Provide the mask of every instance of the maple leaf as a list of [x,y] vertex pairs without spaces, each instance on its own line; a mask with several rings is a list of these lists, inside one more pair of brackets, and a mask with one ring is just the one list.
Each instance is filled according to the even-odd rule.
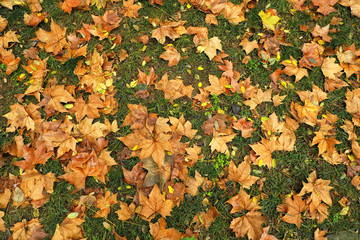
[[327,15],[334,12],[338,12],[337,11],[333,6],[339,1],[337,0],[312,0],[312,2],[314,5],[319,7],[316,11],[326,16]]
[[85,184],[87,175],[82,171],[76,168],[73,170],[68,167],[66,167],[65,169],[64,167],[65,174],[59,177],[63,178],[75,187],[74,193],[75,192],[80,191],[80,190],[85,188]]
[[153,67],[151,67],[149,71],[149,74],[147,74],[138,69],[138,80],[139,82],[147,85],[151,85],[154,84],[155,80],[157,79],[158,75],[156,75]]
[[276,145],[276,142],[265,139],[262,139],[261,142],[259,142],[255,144],[250,145],[251,148],[255,151],[256,155],[258,155],[259,156],[254,163],[254,164],[258,164],[260,166],[264,165],[269,167],[270,168],[274,165],[273,160],[271,155],[272,153],[276,148],[275,143]]
[[143,7],[137,4],[134,4],[134,0],[129,0],[127,1],[123,0],[123,7],[125,11],[124,16],[124,17],[128,17],[135,18],[139,17],[138,12],[138,11]]
[[255,49],[259,48],[259,46],[257,40],[254,40],[250,42],[248,39],[249,38],[244,38],[239,45],[242,46],[245,51],[247,55],[253,51]]
[[323,62],[323,58],[322,55],[325,49],[324,47],[319,44],[313,42],[311,43],[307,43],[303,44],[302,48],[303,56],[300,61],[299,64],[300,67],[305,67],[311,69],[311,67],[316,66],[321,66]]
[[218,25],[218,22],[216,18],[216,15],[212,14],[206,14],[205,21],[208,25],[215,24],[213,25]]
[[140,193],[139,197],[141,205],[143,206],[141,210],[140,215],[145,216],[146,220],[150,220],[154,218],[156,215],[156,213],[158,213],[163,217],[170,216],[171,214],[172,208],[174,204],[171,200],[164,199],[158,186],[156,185],[155,185],[150,193],[148,199],[144,194]]
[[176,133],[182,136],[185,136],[191,139],[193,139],[194,138],[197,131],[196,129],[192,129],[192,125],[190,121],[186,121],[183,115],[181,115],[179,119],[169,116],[170,123],[173,125],[170,127],[174,134],[175,133]]
[[4,212],[2,211],[0,211],[0,231],[5,232],[6,231],[5,226],[5,221],[3,220]]
[[184,85],[182,80],[178,79],[168,80],[168,76],[166,72],[165,74],[159,82],[155,84],[156,89],[164,92],[165,96],[166,99],[170,99],[171,103],[174,100],[184,96],[188,96],[190,98],[193,91],[193,87],[190,85],[186,86]]
[[290,223],[294,224],[299,228],[300,228],[302,221],[301,216],[301,212],[304,212],[306,209],[305,201],[303,201],[301,197],[297,195],[293,195],[295,196],[287,196],[285,200],[283,200],[284,203],[279,205],[277,209],[277,211],[283,212],[286,214],[280,219],[288,223]]
[[323,41],[327,42],[331,42],[331,40],[332,38],[328,36],[328,35],[330,24],[329,24],[323,28],[321,28],[317,23],[316,25],[311,33],[312,33],[313,37],[321,37]]
[[83,232],[80,226],[85,220],[78,218],[70,218],[68,217],[64,219],[64,220],[61,224],[56,226],[56,229],[54,234],[52,240],[56,240],[73,239],[82,239],[83,237]]
[[290,55],[290,60],[285,60],[280,63],[286,66],[285,67],[283,70],[283,72],[289,76],[296,76],[295,83],[299,81],[304,77],[308,77],[308,72],[306,69],[299,67],[298,66],[297,61],[291,56]]
[[249,188],[260,178],[250,175],[251,171],[251,167],[248,161],[244,160],[237,168],[235,165],[232,160],[231,162],[230,160],[229,169],[229,176],[228,178],[233,181],[240,183],[242,187],[247,188]]
[[259,15],[262,20],[263,26],[268,29],[274,31],[275,31],[275,26],[278,22],[280,19],[277,15],[276,10],[274,9],[268,9],[266,13],[264,11],[260,11],[258,15]]
[[0,208],[6,208],[10,200],[12,194],[11,190],[10,190],[7,188],[6,187],[3,191],[3,193],[0,193]]
[[10,123],[10,126],[5,130],[8,132],[12,132],[16,131],[17,128],[25,128],[28,130],[35,130],[35,122],[30,115],[29,115],[24,106],[16,103],[10,106],[11,111],[3,116],[8,119],[8,126]]
[[355,89],[353,91],[347,90],[346,96],[346,100],[344,100],[346,104],[346,108],[347,112],[348,112],[355,116],[359,116],[360,108],[360,92],[359,88]]
[[197,48],[200,49],[200,52],[204,51],[205,53],[209,58],[211,61],[217,54],[217,50],[222,51],[222,48],[221,41],[218,37],[214,37],[212,38],[204,41],[204,43],[200,46]]
[[76,100],[71,95],[65,88],[65,85],[54,85],[50,87],[45,89],[42,93],[44,97],[39,104],[39,106],[45,106],[46,109],[51,109],[55,110],[59,112],[67,112],[67,110],[62,104],[62,103],[75,102]]
[[165,52],[163,52],[159,57],[165,60],[169,61],[168,64],[169,67],[177,65],[180,60],[181,56],[179,52],[177,51],[175,47],[171,46],[166,46],[163,48],[167,51]]
[[144,187],[148,187],[153,186],[156,184],[162,188],[164,184],[170,177],[171,173],[170,171],[171,165],[173,161],[173,157],[165,154],[165,158],[162,162],[162,166],[160,168],[158,165],[153,159],[152,157],[148,158],[142,159],[142,164],[143,162],[142,168],[146,169],[148,172],[146,176],[142,185]]
[[157,223],[150,223],[150,231],[149,231],[154,240],[166,240],[164,239],[173,240],[179,240],[182,238],[182,234],[180,232],[173,228],[170,228],[166,229],[166,222],[164,218],[160,218]]
[[196,222],[195,229],[200,229],[200,227],[204,227],[207,229],[209,229],[212,223],[216,218],[219,214],[218,210],[213,206],[209,208],[206,213],[204,212],[197,213],[194,217],[192,221],[192,222]]
[[307,179],[309,183],[303,183],[304,186],[299,194],[301,196],[307,193],[311,193],[310,197],[315,207],[315,208],[320,205],[321,201],[322,201],[331,206],[332,204],[332,200],[330,195],[330,191],[333,187],[327,185],[329,185],[331,181],[329,180],[317,179],[316,171],[313,171],[309,176]]
[[291,132],[285,132],[281,134],[280,137],[278,137],[276,145],[276,150],[283,151],[293,151],[295,146],[296,138],[296,137],[295,133]]
[[360,3],[356,0],[342,0],[338,3],[344,6],[347,6],[351,8],[351,12],[353,16],[354,15],[358,17],[360,17]]
[[37,170],[33,169],[34,170],[28,170],[24,172],[21,176],[22,180],[20,186],[21,190],[23,190],[25,198],[30,198],[32,203],[33,207],[37,208],[43,206],[49,198],[49,194],[53,193],[53,184],[56,179],[55,175],[51,171],[45,175],[41,175]]
[[19,40],[18,39],[15,31],[11,31],[11,30],[9,31],[4,35],[0,37],[0,47],[3,48],[7,48],[11,47],[9,45],[10,42],[15,42],[19,43]]
[[90,143],[95,143],[97,138],[103,137],[105,136],[107,131],[108,131],[108,126],[105,124],[98,122],[97,122],[93,124],[92,125],[93,119],[85,118],[79,123],[78,128],[79,132],[82,134],[83,140],[87,140]]
[[188,177],[186,183],[186,193],[188,193],[192,196],[196,196],[196,195],[198,191],[198,187],[199,187],[205,182],[205,178],[201,176],[201,174],[197,171],[195,171],[195,175],[193,179],[193,177]]
[[37,148],[36,149],[23,146],[23,158],[25,158],[25,161],[18,161],[13,164],[25,170],[30,170],[34,169],[36,164],[45,164],[48,159],[53,155],[53,152],[46,152],[46,146],[44,142],[43,142],[36,144]]
[[314,233],[314,240],[327,240],[327,237],[325,237],[326,231],[322,231],[318,228],[317,228]]
[[284,128],[284,124],[283,122],[279,122],[278,118],[275,112],[271,114],[268,119],[262,122],[262,127],[266,132],[269,136],[273,134],[271,133],[279,133],[283,132]]
[[230,213],[235,213],[240,212],[244,210],[255,211],[261,209],[257,201],[253,201],[253,199],[242,189],[240,189],[239,193],[226,202],[232,205],[232,211],[231,209]]
[[352,185],[358,190],[360,190],[360,177],[359,175],[355,175],[357,176],[354,176],[351,182]]
[[122,221],[125,221],[129,219],[135,214],[136,206],[134,203],[132,203],[129,205],[126,204],[126,203],[119,201],[121,209],[115,212],[118,216],[118,219]]
[[227,154],[227,155],[231,154],[229,152],[228,146],[225,144],[227,143],[233,140],[233,139],[237,134],[237,133],[226,135],[228,134],[220,133],[214,131],[212,140],[209,145],[211,146],[211,152],[212,152],[216,150],[221,153]]
[[252,92],[251,97],[250,95],[250,100],[248,100],[244,101],[244,104],[251,107],[250,108],[251,110],[255,109],[257,105],[261,104],[263,102],[271,102],[271,97],[272,89],[270,89],[264,92],[260,89],[259,88],[256,92]]
[[328,154],[332,154],[335,150],[335,144],[339,144],[342,142],[337,141],[334,136],[325,136],[327,135],[323,132],[325,131],[318,131],[314,133],[316,135],[313,139],[311,146],[316,145],[314,144],[319,144],[318,149],[319,147],[319,155],[324,154],[322,153],[327,152]]
[[110,11],[106,11],[104,15],[100,16],[91,15],[95,25],[91,25],[83,23],[83,26],[85,30],[89,32],[93,35],[99,37],[101,41],[102,40],[109,37],[109,34],[111,31],[119,26],[121,20],[119,16],[118,15],[117,11],[109,10]]
[[248,122],[245,117],[241,119],[240,119],[234,123],[233,124],[233,128],[237,130],[240,130],[241,132],[242,137],[247,138],[251,137],[251,135],[256,129],[253,128],[253,122],[251,121]]
[[9,75],[18,69],[18,65],[20,61],[20,58],[15,56],[12,52],[12,48],[8,51],[1,47],[0,48],[0,60],[2,64],[6,65],[6,74]]
[[340,65],[335,63],[336,58],[329,58],[329,57],[324,60],[324,61],[321,68],[323,73],[325,77],[328,77],[332,79],[336,79],[335,73],[336,74],[340,73],[343,69]]
[[57,56],[59,52],[68,44],[65,37],[66,33],[66,28],[62,29],[58,24],[56,24],[52,19],[50,27],[51,30],[52,31],[48,32],[42,29],[40,29],[35,33],[37,37],[41,42],[45,43],[44,48],[47,52],[52,53]]
[[43,225],[41,225],[39,220],[36,218],[34,219],[33,219],[28,222],[24,219],[22,222],[18,222],[14,224],[14,226],[9,230],[13,231],[13,233],[10,238],[11,239],[43,239],[47,237],[48,235],[42,229]]
[[211,95],[221,95],[219,94],[225,93],[226,89],[226,85],[227,87],[229,85],[229,81],[225,77],[221,77],[220,79],[213,75],[209,75],[209,78],[210,86],[206,87],[205,90],[209,92],[210,92]]
[[165,42],[166,37],[168,37],[173,40],[174,40],[181,37],[180,36],[186,33],[187,33],[187,31],[183,25],[187,22],[185,21],[181,21],[177,22],[173,21],[168,21],[164,23],[160,23],[160,27],[154,30],[153,30],[151,38],[156,38],[159,43],[164,44]]
[[260,240],[278,240],[275,236],[271,235],[268,233],[270,226],[263,228],[263,232],[261,236]]
[[252,211],[247,213],[244,216],[233,219],[230,225],[230,228],[234,231],[237,238],[244,237],[247,235],[249,239],[253,239],[256,240],[260,239],[261,236],[263,232],[262,224],[267,222],[267,217],[263,216],[261,212],[256,211]]
[[[241,4],[235,5],[229,1],[226,1],[225,5],[222,11],[223,16],[231,23],[236,24],[236,25],[246,20],[245,15],[247,1],[242,2]],[[214,10],[214,8],[210,8],[212,9],[213,12]],[[218,5],[220,5],[219,7],[221,8],[221,4]]]
[[141,149],[140,158],[141,159],[149,158],[151,155],[157,164],[160,169],[162,168],[162,164],[165,157],[165,151],[173,152],[173,150],[169,140],[172,136],[165,134],[161,133],[159,134],[155,134],[153,138],[148,139],[144,139],[139,145],[139,149]]
[[117,194],[113,194],[109,191],[106,191],[104,196],[99,199],[97,199],[95,206],[95,207],[100,209],[95,213],[94,218],[101,217],[107,219],[108,214],[110,213],[111,207],[113,205],[117,203]]
[[68,13],[71,14],[72,8],[75,8],[80,5],[81,1],[79,0],[66,0],[62,3],[61,8],[63,11]]
[[87,103],[85,100],[84,101],[82,96],[81,96],[75,100],[77,101],[74,103],[74,107],[70,109],[70,112],[75,113],[75,114],[77,121],[80,121],[87,115],[88,118],[95,119],[100,117],[99,110],[97,110],[105,107],[105,106],[104,102],[100,99],[101,95],[99,94],[91,94],[89,97]]

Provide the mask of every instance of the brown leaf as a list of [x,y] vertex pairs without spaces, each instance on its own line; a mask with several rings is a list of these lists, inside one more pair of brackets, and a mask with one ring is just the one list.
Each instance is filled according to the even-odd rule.
[[165,42],[166,37],[168,37],[173,40],[174,40],[181,37],[180,36],[186,33],[187,33],[187,31],[183,25],[187,22],[185,21],[181,21],[177,22],[173,21],[168,21],[164,23],[160,23],[160,27],[154,30],[153,30],[151,38],[156,38],[159,43],[164,44]]
[[235,213],[240,212],[244,210],[255,211],[261,209],[261,208],[256,200],[255,202],[243,189],[240,189],[239,193],[235,196],[228,200],[227,203],[231,204],[232,206],[232,211],[231,209],[230,213]]
[[10,238],[11,239],[20,239],[18,240],[33,239],[40,240],[45,238],[49,235],[42,230],[43,225],[41,225],[39,221],[36,217],[35,219],[33,219],[28,222],[24,219],[22,222],[18,222],[9,230],[13,231],[13,233]]
[[33,169],[34,170],[28,170],[24,172],[21,176],[22,180],[20,186],[24,193],[25,199],[30,198],[32,203],[33,207],[37,208],[43,206],[47,201],[50,197],[49,194],[53,193],[53,185],[56,178],[54,174],[50,172],[45,175],[40,174],[37,170]]
[[180,240],[182,236],[182,235],[180,232],[173,228],[170,228],[166,229],[166,222],[164,218],[160,218],[157,223],[150,223],[150,233],[154,240]]
[[125,221],[129,219],[135,214],[136,206],[134,203],[132,203],[129,205],[128,205],[125,203],[120,201],[120,207],[121,209],[115,212],[118,216],[118,219],[122,221]]
[[83,232],[80,226],[85,220],[78,218],[68,218],[68,217],[64,219],[64,221],[59,225],[57,225],[55,232],[53,236],[52,240],[56,240],[73,239],[82,239],[83,237]]
[[291,56],[290,55],[290,60],[285,60],[280,63],[286,66],[285,67],[283,70],[286,75],[291,76],[296,76],[295,83],[299,81],[304,77],[308,77],[308,71],[304,68],[298,67],[297,61]]
[[108,214],[110,213],[111,207],[113,205],[117,203],[117,194],[113,194],[109,191],[106,191],[104,196],[99,199],[97,199],[95,206],[95,207],[100,209],[95,213],[94,218],[101,217],[107,219]]
[[255,49],[259,48],[259,46],[257,40],[251,41],[251,42],[247,39],[249,38],[244,38],[239,45],[242,46],[245,51],[247,55],[253,51]]
[[46,146],[44,142],[41,142],[36,145],[37,147],[36,149],[23,146],[23,158],[25,158],[25,161],[18,161],[13,164],[25,170],[30,170],[34,169],[36,164],[45,164],[49,158],[53,155],[53,152],[46,152]]
[[164,199],[158,186],[156,185],[155,185],[150,193],[148,198],[144,195],[141,192],[139,197],[140,199],[140,203],[143,207],[139,215],[143,215],[147,220],[149,220],[153,219],[156,215],[158,213],[163,217],[170,216],[172,211],[173,203],[172,201],[165,199]]
[[201,174],[197,171],[195,171],[195,177],[188,177],[186,183],[186,193],[188,193],[192,196],[195,197],[198,191],[198,187],[199,187],[205,182],[205,178],[201,176]]
[[196,224],[195,229],[201,229],[199,228],[204,227],[208,230],[213,222],[219,214],[218,210],[213,206],[209,208],[205,214],[205,212],[201,212],[195,215],[194,219],[191,221],[196,222]]
[[79,6],[81,2],[80,0],[66,0],[62,3],[61,8],[63,11],[68,13],[71,14],[72,8],[75,8]]
[[236,133],[227,135],[223,133],[219,133],[215,131],[213,135],[212,141],[210,143],[212,153],[213,152],[216,150],[221,153],[224,153],[228,155],[230,154],[229,151],[228,146],[225,144],[233,140],[233,138],[238,134]]
[[0,231],[5,232],[6,231],[5,226],[5,221],[3,220],[4,212],[2,211],[0,211]]
[[247,235],[249,239],[256,240],[260,239],[261,236],[263,232],[262,224],[267,222],[267,217],[263,216],[261,212],[256,211],[252,211],[247,213],[244,216],[233,219],[231,223],[230,227],[235,233],[237,238],[244,237]]
[[332,38],[328,36],[328,35],[330,24],[329,24],[323,28],[321,28],[317,23],[316,25],[311,33],[312,33],[313,37],[321,37],[323,41],[327,42],[331,42],[331,40]]
[[124,16],[124,17],[128,17],[135,18],[139,17],[138,12],[138,11],[143,7],[137,4],[134,4],[134,0],[129,0],[127,1],[123,0],[123,7],[125,11]]
[[166,73],[159,82],[155,84],[156,89],[163,91],[165,93],[165,97],[166,99],[170,99],[171,103],[174,100],[184,96],[188,96],[190,98],[193,91],[193,87],[191,85],[185,86],[182,80],[178,79],[168,80],[168,76],[167,73]]
[[304,186],[299,194],[301,196],[307,193],[311,193],[310,199],[311,197],[312,202],[315,206],[315,208],[320,205],[321,201],[322,201],[331,206],[332,205],[332,201],[330,193],[330,190],[334,188],[328,185],[332,182],[329,180],[317,179],[317,176],[315,171],[311,173],[307,179],[309,183],[303,183]]
[[180,60],[181,56],[179,52],[177,51],[175,47],[171,46],[166,46],[163,48],[167,51],[165,52],[163,52],[159,57],[165,60],[169,61],[168,64],[169,67],[177,65]]
[[327,77],[331,79],[336,79],[335,73],[336,74],[340,73],[343,69],[340,65],[335,63],[336,58],[329,58],[329,57],[324,60],[322,65],[321,68],[323,73],[325,77]]
[[104,102],[100,99],[101,95],[99,94],[91,94],[89,97],[87,103],[85,100],[84,101],[82,96],[81,96],[75,100],[77,101],[74,103],[74,107],[70,109],[70,112],[75,113],[75,114],[77,121],[80,121],[87,115],[88,118],[95,119],[100,117],[99,110],[100,109],[105,107],[105,106]]
[[243,188],[249,188],[260,178],[250,175],[251,171],[251,167],[248,161],[246,160],[245,159],[237,168],[235,165],[232,160],[231,162],[230,160],[229,169],[229,179],[236,182],[240,183]]
[[325,237],[326,231],[321,230],[318,228],[317,228],[314,233],[314,240],[327,240],[327,237]]
[[52,20],[50,26],[51,30],[52,31],[48,32],[42,29],[40,29],[35,33],[38,39],[45,44],[44,48],[47,52],[52,53],[56,55],[68,44],[65,37],[66,33],[66,28],[63,29],[57,24]]
[[283,200],[284,203],[279,205],[277,210],[284,213],[287,214],[280,219],[286,222],[294,224],[299,228],[300,228],[302,220],[301,217],[301,212],[304,212],[306,208],[305,203],[300,196],[296,195],[292,196],[294,197],[288,196],[287,196],[285,200]]
[[219,95],[226,92],[226,86],[229,85],[229,82],[227,78],[223,77],[220,78],[220,79],[213,75],[209,75],[209,78],[210,86],[206,87],[205,90],[209,92],[210,92],[211,95]]

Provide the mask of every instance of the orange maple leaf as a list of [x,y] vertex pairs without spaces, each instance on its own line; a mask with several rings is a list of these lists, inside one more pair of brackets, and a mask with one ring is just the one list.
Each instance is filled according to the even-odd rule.
[[155,185],[150,193],[148,198],[144,195],[141,192],[139,196],[140,202],[140,203],[143,207],[140,213],[140,215],[144,216],[146,220],[150,220],[154,218],[158,212],[162,217],[170,216],[174,203],[170,200],[164,199],[164,198],[158,186],[156,185]]
[[168,64],[169,67],[177,65],[181,58],[181,56],[179,52],[177,51],[175,47],[171,46],[165,46],[164,48],[166,51],[162,53],[159,57],[165,60],[169,61]]
[[231,204],[232,206],[232,211],[231,209],[230,213],[236,213],[245,210],[253,211],[261,209],[257,201],[253,201],[253,199],[242,189],[240,189],[239,193],[235,196],[228,200],[227,203]]
[[251,167],[248,161],[249,160],[244,160],[237,168],[235,165],[232,160],[231,162],[230,160],[229,169],[229,179],[236,182],[240,183],[242,187],[247,188],[249,188],[260,178],[250,175],[251,171]]
[[228,155],[230,154],[229,151],[228,146],[225,144],[233,140],[233,138],[238,134],[236,133],[230,134],[228,135],[223,133],[219,133],[216,131],[214,131],[212,140],[209,145],[211,146],[211,150],[212,152],[216,150],[221,153],[224,153]]
[[316,171],[315,171],[311,173],[307,179],[309,183],[303,183],[304,186],[299,194],[301,196],[307,193],[311,193],[310,197],[315,208],[320,205],[321,201],[322,201],[331,206],[332,205],[332,201],[330,193],[330,190],[334,188],[328,185],[332,182],[329,180],[317,179]]
[[252,211],[247,213],[244,216],[233,219],[230,225],[230,228],[234,231],[237,238],[244,237],[247,235],[249,239],[259,240],[263,232],[263,229],[262,224],[267,222],[267,217],[263,216],[261,212],[256,211]]
[[35,33],[38,39],[45,44],[44,49],[48,52],[55,54],[53,55],[58,55],[58,54],[68,43],[66,40],[66,28],[62,29],[58,24],[56,24],[52,19],[50,27],[51,31],[49,32],[46,31],[42,29],[40,29]]
[[292,196],[294,197],[289,196],[283,201],[284,203],[279,205],[277,209],[277,211],[279,211],[285,213],[285,216],[284,216],[280,219],[286,222],[294,224],[299,228],[300,228],[302,221],[301,216],[301,212],[304,212],[306,209],[305,201],[303,201],[301,197],[297,195]]
[[150,223],[150,233],[154,240],[161,240],[165,239],[172,240],[180,240],[182,236],[182,234],[174,228],[170,228],[166,229],[166,222],[164,218],[160,218],[157,223]]

